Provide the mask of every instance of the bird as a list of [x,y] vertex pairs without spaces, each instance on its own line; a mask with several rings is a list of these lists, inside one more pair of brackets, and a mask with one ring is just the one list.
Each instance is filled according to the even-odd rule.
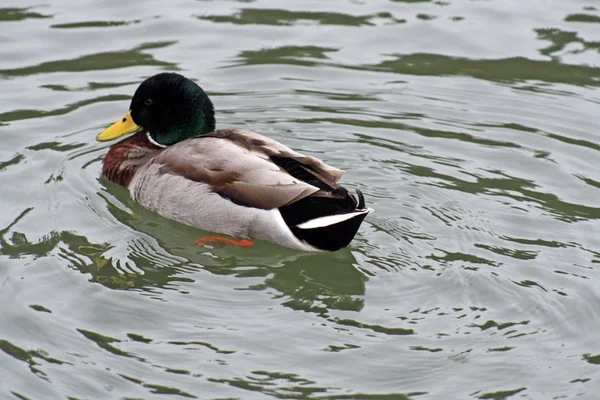
[[178,73],[164,72],[145,79],[136,90],[126,114],[99,134],[96,139],[102,143],[129,135],[110,147],[102,161],[102,174],[111,181],[128,189],[132,198],[142,206],[168,219],[206,231],[229,236],[235,239],[212,236],[196,244],[226,243],[249,247],[256,240],[271,242],[283,247],[304,251],[336,251],[349,245],[366,216],[374,210],[366,206],[364,196],[358,188],[355,195],[337,183],[345,172],[327,164],[315,157],[301,154],[279,142],[254,132],[237,129],[216,129],[214,105],[203,89],[194,81]]

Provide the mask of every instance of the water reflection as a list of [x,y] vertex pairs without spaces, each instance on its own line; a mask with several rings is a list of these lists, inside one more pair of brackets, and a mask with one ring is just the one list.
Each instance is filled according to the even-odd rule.
[[[9,160],[0,162],[0,171],[2,171],[12,166],[18,165],[20,163],[26,158],[23,154],[16,154],[15,156],[10,159]],[[0,122],[0,126],[2,125]]]
[[[284,6],[271,2],[183,2],[175,4],[144,2],[146,14],[130,17],[140,4],[80,9],[61,0],[38,8],[1,8],[0,13],[6,43],[18,43],[0,66],[0,82],[10,98],[0,115],[4,146],[0,158],[4,211],[0,233],[0,260],[7,264],[0,283],[5,303],[0,340],[0,376],[6,377],[7,397],[43,398],[47,390],[59,397],[101,398],[115,392],[124,397],[248,397],[349,399],[478,398],[592,396],[600,357],[596,341],[600,252],[596,233],[600,211],[595,195],[600,183],[593,160],[600,147],[595,135],[598,77],[598,9],[557,1],[542,11],[515,3],[408,0]],[[140,77],[177,68],[212,82],[217,108],[238,126],[264,133],[347,169],[346,182],[361,186],[376,210],[349,249],[333,254],[302,254],[259,242],[252,249],[200,248],[192,243],[206,233],[162,219],[133,202],[126,190],[98,178],[105,147],[92,142],[95,132],[80,130],[109,122],[116,102],[126,104]],[[521,30],[506,29],[507,17],[518,17]],[[482,29],[494,34],[476,36]]]
[[73,59],[67,60],[61,60],[46,62],[37,65],[8,69],[0,70],[0,76],[8,77],[23,76],[56,72],[78,72],[104,70],[125,68],[135,66],[148,66],[161,67],[170,70],[178,70],[176,63],[158,60],[147,51],[164,48],[177,43],[173,41],[161,41],[144,43],[129,50],[99,53],[87,55]]
[[89,28],[102,28],[109,27],[124,26],[139,23],[142,21],[138,20],[134,20],[132,21],[89,21],[69,23],[59,24],[55,24],[50,26],[51,28],[66,29]]
[[[182,260],[180,268],[186,265],[194,265],[188,260],[195,260],[202,264],[202,268],[218,275],[231,275],[239,277],[265,277],[264,283],[247,288],[253,290],[275,289],[283,300],[283,304],[292,308],[326,315],[328,309],[337,309],[361,311],[364,299],[366,276],[355,267],[357,262],[351,251],[346,250],[330,254],[311,254],[283,249],[271,244],[258,242],[254,247],[241,249],[229,248],[209,250],[194,245],[195,240],[208,233],[167,220],[145,209],[132,201],[126,191],[102,178],[104,188],[134,211],[129,213],[116,205],[107,198],[107,208],[116,219],[137,231],[151,236],[169,256]],[[143,258],[148,256],[150,248],[146,247],[146,251],[139,251],[135,264],[145,271],[149,268]]]
[[360,26],[374,25],[374,20],[381,20],[391,24],[405,21],[403,20],[397,20],[388,12],[382,12],[375,14],[358,16],[354,15],[331,12],[321,12],[293,11],[281,9],[265,9],[245,8],[232,15],[219,15],[199,16],[198,19],[208,20],[217,23],[230,23],[238,25],[247,25],[245,24],[261,25],[289,26],[299,24],[303,22],[312,22],[321,25]]
[[530,81],[538,81],[552,83],[561,83],[582,86],[600,86],[600,68],[582,65],[570,65],[547,61],[534,60],[523,57],[516,57],[501,59],[472,59],[461,57],[455,57],[439,54],[417,53],[413,54],[399,54],[393,55],[394,60],[387,60],[375,65],[360,67],[368,70],[377,69],[401,74],[439,76],[469,76],[494,82],[515,83]]
[[[588,50],[600,51],[600,41],[587,41],[579,36],[579,34],[575,31],[567,31],[555,28],[541,28],[534,30],[540,40],[550,41],[552,44],[540,50],[541,54],[552,57],[553,61],[559,61],[562,57],[558,55],[553,55],[553,53],[570,54],[579,54]],[[578,43],[577,49],[564,52],[565,48],[572,43]],[[568,19],[571,17],[567,17],[566,20],[576,21],[573,19]]]
[[349,395],[341,394],[330,394],[331,392],[342,391],[317,385],[315,381],[306,379],[294,374],[261,370],[256,371],[252,371],[246,376],[229,379],[219,379],[209,378],[211,381],[225,384],[242,389],[248,392],[255,392],[267,394],[276,398],[295,399],[310,399],[315,398],[331,400],[361,399],[368,400],[409,400],[411,396],[415,396],[427,393],[409,393],[405,395],[401,393],[380,394],[358,393]]
[[285,64],[305,66],[314,66],[322,62],[313,60],[321,60],[328,59],[327,53],[338,51],[334,48],[326,48],[314,46],[284,46],[270,49],[263,49],[256,51],[242,51],[239,55],[240,62],[230,66],[249,65],[280,64]]
[[37,12],[31,11],[31,8],[0,8],[0,22],[9,21],[22,21],[28,19],[37,19],[52,18],[52,16],[43,14]]
[[[485,171],[492,176],[487,176],[477,173],[461,171],[469,179],[461,179],[451,175],[439,172],[431,167],[393,160],[386,160],[387,164],[395,167],[413,176],[427,178],[425,184],[451,190],[457,190],[465,193],[503,197],[508,197],[520,203],[531,203],[550,213],[558,220],[568,222],[575,222],[585,220],[591,220],[600,218],[600,208],[564,201],[555,194],[536,190],[537,186],[535,182],[496,170]],[[521,148],[518,144],[488,139],[482,139],[467,133],[453,132],[425,129],[404,124],[383,122],[372,123],[322,118],[331,122],[363,126],[382,127],[390,128],[396,126],[401,129],[414,132],[425,137],[449,138],[467,142],[491,146]],[[389,140],[383,140],[365,135],[358,135],[364,140],[377,146],[398,150],[398,146],[391,144]],[[595,149],[597,144],[575,139],[567,139],[569,143]],[[430,158],[429,155],[411,151],[410,154],[423,158]],[[552,134],[547,135],[552,138],[560,140],[565,138]],[[447,163],[441,158],[439,163]]]
[[[17,231],[16,226],[33,208],[23,211],[15,221],[0,231],[0,254],[12,258],[57,256],[63,259],[73,268],[84,274],[92,275],[90,281],[99,283],[111,289],[155,291],[155,289],[178,289],[178,282],[194,282],[187,274],[201,268],[218,275],[230,275],[240,277],[264,277],[264,283],[246,288],[250,290],[274,289],[283,304],[289,307],[326,316],[330,309],[361,311],[363,306],[366,276],[354,267],[357,262],[350,251],[343,251],[330,255],[303,253],[280,249],[273,245],[259,243],[254,249],[216,249],[211,251],[192,244],[203,232],[161,218],[130,201],[135,213],[130,213],[108,201],[108,209],[116,219],[144,235],[133,238],[122,244],[92,243],[84,236],[68,231],[51,232],[36,242],[31,242],[25,233]],[[120,195],[129,196],[122,188],[116,188]],[[245,264],[234,263],[240,256],[245,260]],[[157,241],[148,240],[145,235],[149,235]]]
[[571,14],[565,17],[565,22],[573,22],[594,23],[600,23],[600,16],[592,14],[584,13],[579,13],[575,14]]
[[[141,257],[133,254],[130,260],[116,259],[105,256],[113,246],[108,243],[90,243],[86,237],[68,231],[50,232],[37,242],[28,241],[26,234],[13,229],[33,208],[26,210],[10,225],[0,231],[0,254],[12,258],[22,258],[30,255],[35,258],[48,257],[55,255],[65,260],[69,266],[83,273],[91,275],[90,281],[99,283],[109,288],[121,290],[138,289],[147,290],[152,287],[167,288],[172,282],[187,280],[180,276],[177,267],[169,266],[158,268],[146,257]],[[133,271],[127,269],[132,267]]]
[[26,350],[6,340],[0,339],[0,350],[17,360],[27,363],[31,372],[40,378],[48,381],[47,374],[42,371],[39,366],[40,364],[39,359],[51,364],[62,365],[66,362],[50,356],[45,351],[37,349],[33,350]]
[[0,113],[0,125],[4,122],[8,122],[28,119],[49,117],[53,116],[64,115],[89,105],[104,102],[129,100],[130,96],[120,95],[108,95],[106,96],[96,96],[89,99],[80,101],[70,104],[68,104],[60,108],[46,111],[34,109],[25,109],[9,111],[4,113]]

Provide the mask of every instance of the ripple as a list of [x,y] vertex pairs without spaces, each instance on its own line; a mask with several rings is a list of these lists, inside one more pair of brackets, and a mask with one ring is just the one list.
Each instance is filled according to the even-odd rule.
[[218,354],[233,354],[237,351],[229,350],[222,350],[210,344],[205,342],[193,341],[189,342],[181,341],[170,341],[169,344],[180,346],[185,346],[184,350],[195,350],[200,346],[211,350]]
[[408,400],[410,396],[414,396],[427,393],[412,393],[405,395],[400,393],[386,394],[376,394],[360,393],[348,395],[341,394],[334,394],[323,396],[333,391],[338,390],[317,386],[316,382],[305,379],[295,374],[289,374],[277,372],[263,371],[252,371],[249,375],[232,379],[217,379],[211,378],[211,381],[223,383],[252,392],[261,392],[272,396],[299,399],[308,396],[318,396],[327,399],[337,399],[339,400],[356,398],[378,400],[396,399],[401,400]]
[[111,27],[124,26],[132,24],[140,23],[140,20],[136,20],[132,21],[91,21],[77,22],[58,24],[51,25],[51,28],[66,29],[91,28],[100,28]]
[[35,311],[48,313],[52,313],[52,311],[48,309],[41,305],[33,304],[35,305],[30,305],[29,307],[35,310]]
[[121,341],[117,339],[101,335],[100,334],[82,329],[77,329],[85,338],[93,342],[103,349],[114,355],[128,357],[137,358],[141,361],[146,361],[141,358],[139,358],[135,355],[121,350],[113,345],[111,343],[120,343]]
[[[0,9],[4,50],[0,72],[0,88],[7,98],[0,111],[0,190],[3,194],[0,216],[0,280],[4,323],[0,329],[0,374],[7,379],[2,394],[24,398],[187,397],[210,398],[321,398],[340,399],[477,398],[593,396],[596,382],[600,244],[597,238],[600,176],[597,170],[598,38],[595,8],[554,0],[542,10],[538,3],[416,0],[295,4],[283,7],[268,0],[260,2],[189,2],[140,4],[100,2],[92,6],[61,2],[30,8]],[[214,99],[220,126],[254,130],[345,170],[343,185],[361,189],[376,212],[368,217],[350,248],[331,254],[303,254],[261,242],[249,249],[205,249],[193,242],[206,233],[161,218],[133,202],[127,190],[99,177],[107,145],[94,142],[95,134],[124,109],[140,80],[163,70],[179,70],[198,81]]]
[[594,23],[599,23],[600,21],[600,16],[597,15],[580,13],[581,14],[571,14],[566,17],[565,16],[565,21],[568,22],[573,22]]
[[351,320],[345,319],[336,319],[332,322],[344,326],[349,326],[363,329],[367,329],[377,333],[382,333],[388,335],[412,335],[416,332],[412,329],[400,328],[386,327],[379,325],[374,325],[366,324]]
[[282,47],[267,49],[263,49],[256,51],[242,51],[237,58],[241,60],[237,63],[230,65],[232,67],[243,65],[285,64],[307,66],[316,66],[322,62],[316,60],[325,60],[329,58],[326,54],[339,50],[334,48],[326,48],[314,46],[284,46]]
[[36,65],[11,69],[0,69],[0,76],[10,77],[52,73],[57,72],[76,72],[93,71],[111,69],[117,69],[140,65],[162,67],[173,70],[177,68],[175,64],[168,62],[157,60],[151,55],[144,53],[145,50],[159,49],[173,45],[176,42],[168,41],[163,41],[159,42],[151,42],[142,44],[130,50],[100,53],[88,55],[69,60],[59,60],[47,62]]
[[39,377],[48,381],[47,375],[40,369],[42,365],[38,360],[44,361],[47,363],[60,365],[65,364],[65,362],[50,356],[43,350],[26,350],[4,339],[0,339],[0,350],[6,354],[20,361],[27,363],[31,372]]
[[4,170],[14,165],[17,165],[22,162],[25,158],[23,154],[16,154],[14,157],[9,160],[1,162],[0,163],[0,171]]
[[467,75],[476,78],[496,82],[505,82],[513,84],[525,81],[536,81],[596,87],[600,85],[600,81],[597,67],[562,64],[546,61],[533,60],[522,57],[516,57],[504,59],[488,60],[477,60],[458,57],[451,57],[439,54],[416,53],[410,54],[394,55],[394,60],[383,61],[379,64],[363,67],[367,69],[376,68],[385,71],[411,75],[451,76]]
[[31,8],[0,8],[0,22],[11,21],[22,21],[28,19],[39,19],[52,18],[52,15],[47,15],[32,11],[30,12]]
[[404,21],[395,19],[390,13],[385,12],[369,15],[358,16],[340,13],[330,12],[321,12],[291,11],[283,9],[264,9],[244,8],[234,15],[220,15],[198,16],[197,18],[204,20],[208,20],[217,23],[230,23],[238,25],[266,25],[285,26],[302,25],[310,22],[322,25],[357,26],[367,26],[374,25],[374,19],[383,20],[387,23],[396,23]]
[[46,117],[63,115],[91,104],[106,102],[116,101],[129,100],[129,96],[117,95],[108,95],[110,96],[96,97],[67,105],[61,108],[48,111],[29,109],[25,109],[13,110],[8,112],[0,113],[0,124],[3,123],[28,119],[41,118]]
[[191,394],[176,388],[157,384],[147,383],[142,380],[123,374],[119,374],[122,378],[146,388],[150,389],[149,392],[154,394],[177,395],[188,398],[196,398],[198,397]]
[[[502,390],[500,391],[483,393],[476,398],[480,399],[505,399],[512,396],[524,391],[528,389],[524,387],[516,389],[512,390]],[[475,391],[474,395],[478,395],[480,393]]]

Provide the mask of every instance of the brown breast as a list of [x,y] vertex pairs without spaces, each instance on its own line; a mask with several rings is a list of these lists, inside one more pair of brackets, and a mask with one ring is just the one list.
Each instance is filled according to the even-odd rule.
[[109,151],[104,158],[102,172],[109,180],[125,187],[127,187],[139,167],[158,154],[162,149],[149,142],[145,132],[139,132],[134,135],[123,140],[110,147]]

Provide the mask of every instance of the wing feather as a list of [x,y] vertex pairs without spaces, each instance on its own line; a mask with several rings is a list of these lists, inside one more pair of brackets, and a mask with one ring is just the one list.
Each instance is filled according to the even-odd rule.
[[[240,145],[240,135],[216,136],[209,134],[181,142],[166,149],[153,161],[160,165],[159,172],[179,175],[191,181],[207,185],[215,192],[237,204],[269,210],[291,204],[316,192],[319,188],[294,177],[274,163],[265,152],[261,151],[261,147]],[[246,142],[251,141],[250,136],[244,135]]]
[[276,157],[284,159],[291,159],[302,165],[306,168],[320,175],[325,179],[337,183],[344,173],[344,171],[331,166],[314,157],[301,154],[278,142],[265,136],[252,132],[230,129],[223,129],[204,135],[210,137],[223,138],[237,145],[257,154],[263,158],[271,158]]

